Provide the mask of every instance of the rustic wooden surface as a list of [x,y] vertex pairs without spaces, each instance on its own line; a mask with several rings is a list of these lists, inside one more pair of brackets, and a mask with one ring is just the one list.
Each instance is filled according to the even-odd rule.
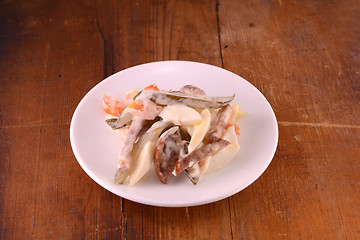
[[[0,2],[0,239],[252,239],[360,239],[360,4],[359,0],[305,1],[286,0],[270,1],[265,0],[141,1],[90,0],[78,1],[4,1]],[[279,145],[275,156],[269,167],[259,179],[240,193],[221,201],[201,206],[185,208],[164,208],[142,205],[116,196],[101,187],[88,177],[78,164],[72,152],[69,139],[69,128],[72,115],[81,98],[96,84],[111,74],[131,66],[158,60],[192,60],[219,66],[239,74],[257,87],[266,97],[272,105],[278,120],[279,130]]]

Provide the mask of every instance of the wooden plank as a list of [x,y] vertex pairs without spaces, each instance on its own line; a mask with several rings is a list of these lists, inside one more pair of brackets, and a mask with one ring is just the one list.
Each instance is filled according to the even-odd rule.
[[[126,67],[154,60],[181,59],[206,62],[221,66],[218,44],[215,3],[207,4],[204,10],[199,2],[194,10],[190,2],[179,3],[173,2],[153,4],[149,7],[144,3],[123,2],[121,6],[117,5],[99,3],[89,6],[74,2],[70,4],[41,2],[37,5],[5,5],[5,9],[14,11],[8,13],[7,18],[17,14],[16,20],[30,25],[24,25],[15,33],[23,45],[19,50],[29,51],[27,55],[19,54],[23,59],[16,64],[16,60],[8,59],[0,65],[12,72],[3,77],[2,100],[2,111],[6,112],[2,124],[2,136],[8,144],[2,153],[9,160],[1,165],[1,169],[7,172],[1,186],[4,191],[2,218],[1,237],[14,239],[20,236],[31,236],[36,239],[59,237],[66,238],[107,239],[119,236],[131,239],[138,236],[182,236],[217,237],[228,238],[230,229],[227,200],[214,204],[216,211],[209,211],[209,206],[186,209],[155,208],[126,201],[126,208],[122,210],[121,199],[104,190],[87,177],[76,163],[67,141],[70,119],[76,105],[84,94],[102,78]],[[10,107],[10,100],[16,100],[16,107],[20,110],[28,110],[28,123],[23,127],[21,118]],[[22,101],[14,99],[15,93],[25,81],[27,86],[21,88],[24,98],[32,100],[24,106]],[[17,171],[26,172],[26,179],[30,179],[23,186],[21,180],[13,181]],[[25,154],[18,150],[25,148],[28,164],[16,169],[11,164],[19,165]],[[208,226],[223,226],[214,233],[209,231]],[[26,145],[36,135],[36,147]],[[29,68],[24,68],[33,58],[33,49],[37,55]],[[193,24],[191,16],[199,12],[199,18]],[[208,217],[215,220],[207,225],[202,224]],[[7,27],[17,29],[9,19]],[[20,68],[24,69],[20,75],[12,76]],[[28,189],[20,195],[16,193],[17,189]],[[11,146],[7,139],[17,139]],[[16,47],[9,42],[7,46],[12,50]],[[152,209],[153,216],[147,214],[147,209]],[[189,219],[185,223],[182,219],[185,215]],[[193,222],[201,224],[201,228],[196,227]],[[28,14],[36,10],[37,16]],[[37,74],[29,81],[30,74]],[[16,217],[23,221],[14,222]],[[206,14],[209,9],[213,14]],[[58,174],[52,172],[57,168]],[[224,235],[223,228],[228,230]],[[29,41],[30,37],[37,38]],[[222,218],[215,217],[222,214]],[[211,25],[207,26],[210,19]],[[200,28],[196,24],[204,26]],[[183,229],[187,229],[185,235]]]
[[219,20],[224,67],[244,77],[262,91],[272,105],[278,118],[280,136],[278,149],[275,157],[269,168],[260,179],[242,192],[230,198],[232,218],[232,230],[234,238],[259,239],[356,239],[359,234],[360,219],[358,214],[359,184],[360,180],[356,170],[359,165],[359,119],[360,109],[359,80],[358,41],[359,33],[357,13],[359,8],[359,3],[355,1],[314,2],[310,1],[235,1],[228,0],[219,2]]
[[[360,155],[359,122],[360,109],[358,42],[360,31],[358,27],[359,2],[354,0],[325,2],[303,1],[235,1],[231,0],[205,1],[56,1],[41,0],[36,2],[20,1],[2,1],[0,5],[0,239],[178,239],[356,239],[360,233],[358,159]],[[242,192],[222,201],[198,207],[180,208],[164,208],[147,206],[122,199],[102,188],[87,176],[75,160],[69,142],[69,125],[76,106],[84,95],[101,80],[115,72],[134,65],[156,60],[193,60],[224,67],[244,77],[261,90],[273,106],[279,121],[280,137],[278,150],[272,163],[262,177]]]
[[215,65],[221,66],[221,59],[218,41],[218,37],[216,17],[216,5],[215,1],[172,1],[122,1],[121,4],[110,1],[106,3],[103,1],[98,1],[96,7],[99,28],[105,44],[105,55],[111,55],[106,57],[112,69],[108,70],[108,75],[128,67],[140,64],[154,61],[173,60],[181,60],[198,61]]
[[1,172],[5,173],[1,179],[1,218],[0,239],[50,239],[54,238],[77,239],[101,237],[111,239],[122,235],[121,199],[98,186],[88,177],[76,162],[69,143],[69,125],[73,111],[84,94],[103,78],[103,48],[94,17],[87,15],[92,11],[83,3],[42,1],[32,4],[21,2],[14,3],[10,2],[2,3],[3,28],[8,29],[1,37],[4,44],[0,66],[2,70],[0,99],[2,120],[1,125]]
[[[279,147],[276,156],[268,169],[261,178],[248,188],[231,198],[231,211],[234,217],[232,222],[234,238],[261,239],[352,239],[358,235],[360,218],[357,212],[360,193],[359,188],[358,171],[359,163],[353,159],[358,159],[360,152],[359,148],[354,149],[354,144],[360,145],[359,137],[359,130],[334,128],[329,131],[321,127],[305,127],[299,126],[291,128],[281,126]],[[339,142],[343,142],[342,147],[339,149]]]
[[[360,104],[355,104],[360,102],[359,85],[359,61],[355,58],[358,54],[357,43],[360,31],[357,27],[356,11],[359,7],[358,1],[323,3],[314,3],[310,1],[295,2],[275,1],[270,2],[260,0],[256,1],[221,1],[219,5],[219,13],[222,49],[225,68],[235,72],[247,79],[262,91],[270,100],[279,121],[322,123],[352,125],[359,125]],[[354,7],[349,10],[349,5]],[[342,18],[336,16],[347,16]],[[339,29],[340,33],[335,29]]]
[[[106,54],[112,55],[106,58],[112,60],[112,73],[127,67],[151,61],[168,60],[187,60],[203,62],[221,66],[221,61],[218,35],[216,5],[216,1],[155,1],[151,3],[147,1],[123,1],[119,6],[115,6],[99,3],[97,7],[99,25],[105,44]],[[147,206],[125,200],[123,205],[126,222],[126,235],[128,239],[175,239],[179,238],[190,239],[231,239],[230,215],[228,201],[226,200],[200,207],[184,208],[164,208]]]

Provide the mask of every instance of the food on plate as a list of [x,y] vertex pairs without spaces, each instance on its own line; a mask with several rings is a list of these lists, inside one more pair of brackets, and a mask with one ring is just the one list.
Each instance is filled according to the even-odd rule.
[[210,128],[206,136],[205,135],[205,140],[211,143],[216,141],[220,139],[221,138],[225,128],[229,121],[232,114],[232,109],[230,105],[226,105],[220,109],[215,118],[212,120]]
[[240,147],[237,140],[239,129],[235,122],[243,112],[239,109],[238,105],[229,105],[236,95],[221,97],[208,97],[203,90],[196,86],[186,85],[175,91],[168,91],[160,90],[155,83],[140,90],[135,89],[130,91],[122,98],[104,95],[102,104],[106,115],[106,122],[118,135],[122,140],[117,161],[118,165],[114,180],[118,184],[127,184],[131,186],[137,183],[153,166],[160,183],[167,184],[171,178],[184,172],[189,178],[193,184],[197,184],[200,178],[205,174],[219,170],[229,163],[236,155]]
[[178,126],[174,126],[162,134],[157,143],[154,157],[155,163],[155,168],[157,175],[159,179],[162,183],[167,184],[168,181],[180,155],[181,150],[183,147],[181,143],[181,138],[179,128]]
[[182,158],[176,161],[175,175],[177,175],[181,172],[190,167],[194,164],[199,162],[202,160],[207,158],[216,153],[230,144],[227,140],[221,139],[218,140],[210,143],[205,144],[202,146],[187,154]]
[[210,97],[205,95],[195,94],[190,94],[185,92],[177,91],[166,91],[148,90],[144,90],[139,92],[137,96],[133,99],[137,100],[150,101],[158,105],[164,106],[168,105],[177,104],[182,104],[186,105],[190,107],[199,108],[219,108],[225,106],[234,99],[235,95],[224,97]]

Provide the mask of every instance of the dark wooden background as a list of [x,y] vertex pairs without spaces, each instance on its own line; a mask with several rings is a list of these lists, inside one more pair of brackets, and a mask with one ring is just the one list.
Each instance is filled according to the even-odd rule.
[[[263,0],[143,1],[89,0],[59,1],[1,0],[0,8],[0,239],[252,239],[360,239],[360,0],[302,0]],[[72,115],[78,103],[89,90],[108,75],[132,66],[157,60],[192,60],[223,67],[245,78],[259,89],[273,106],[279,124],[279,142],[276,154],[270,166],[258,180],[241,192],[224,200],[201,206],[185,208],[164,208],[142,205],[116,196],[96,184],[79,166],[72,152],[69,137],[69,128]]]

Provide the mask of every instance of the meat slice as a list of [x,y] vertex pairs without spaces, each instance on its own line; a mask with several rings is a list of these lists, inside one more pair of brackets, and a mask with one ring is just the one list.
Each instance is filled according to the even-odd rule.
[[214,142],[220,139],[222,136],[224,130],[231,117],[232,113],[232,109],[230,105],[227,105],[222,108],[219,111],[217,115],[210,125],[210,128],[206,136],[205,135],[205,140],[209,142],[210,143]]
[[181,172],[190,167],[194,164],[214,154],[224,148],[231,144],[228,140],[220,139],[216,141],[211,143],[206,144],[199,148],[186,155],[186,156],[180,159],[176,162],[175,173],[177,175]]
[[180,133],[179,128],[180,127],[176,126],[171,128],[162,134],[158,140],[155,152],[155,167],[156,173],[159,179],[163,184],[167,184],[170,178],[171,174],[175,167],[176,162],[179,158],[181,149],[182,147]]
[[136,118],[132,122],[125,138],[121,145],[120,151],[118,159],[118,169],[120,173],[123,172],[127,171],[130,167],[131,157],[131,152],[132,150],[136,140],[145,122],[145,120]]

